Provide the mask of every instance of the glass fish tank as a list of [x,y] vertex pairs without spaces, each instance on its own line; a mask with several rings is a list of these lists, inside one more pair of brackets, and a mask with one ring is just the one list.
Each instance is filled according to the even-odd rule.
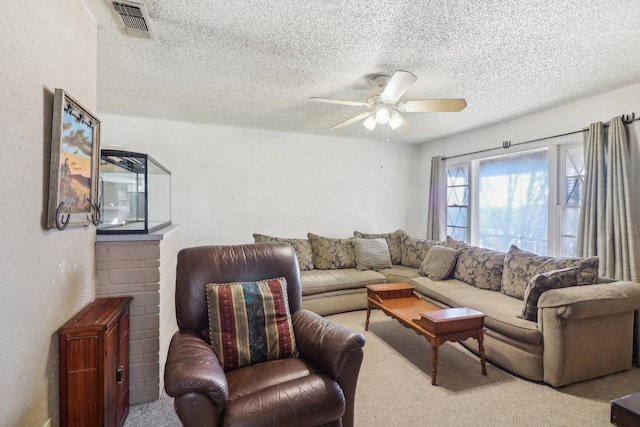
[[147,234],[165,227],[171,224],[171,172],[147,154],[118,150],[109,150],[105,149],[101,151],[99,170],[99,189],[100,219],[97,228],[97,234]]

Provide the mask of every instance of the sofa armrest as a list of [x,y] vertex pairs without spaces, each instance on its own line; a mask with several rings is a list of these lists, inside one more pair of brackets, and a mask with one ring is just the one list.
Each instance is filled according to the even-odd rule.
[[638,328],[634,326],[640,306],[640,283],[618,281],[611,283],[578,286],[547,291],[542,294],[538,302],[538,326],[543,335],[544,347],[543,351],[544,381],[556,387],[628,369],[631,365],[634,353],[638,353]]
[[564,318],[583,318],[601,316],[637,310],[640,308],[640,284],[632,282],[621,282],[576,286],[546,291],[540,297],[538,304],[538,309],[553,308],[558,308],[558,314]]
[[311,361],[333,378],[338,379],[342,376],[351,359],[355,357],[361,361],[362,357],[362,348],[365,342],[364,336],[348,328],[330,321],[306,309],[301,309],[293,314],[292,319],[297,346],[300,353],[304,358]]
[[164,373],[165,389],[169,396],[176,397],[189,393],[202,393],[208,396],[219,412],[225,409],[229,394],[227,381],[225,373],[212,349],[195,331],[180,330],[174,334],[171,341]]

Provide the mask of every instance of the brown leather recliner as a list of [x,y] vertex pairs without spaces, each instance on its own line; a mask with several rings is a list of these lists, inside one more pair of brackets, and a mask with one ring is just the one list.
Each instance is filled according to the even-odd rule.
[[[293,248],[285,243],[259,243],[234,246],[206,246],[183,249],[178,253],[176,288],[176,313],[179,329],[172,338],[165,369],[165,391],[175,399],[174,408],[184,426],[252,426],[295,427],[328,425],[351,427],[354,423],[354,402],[357,380],[363,356],[364,336],[302,308],[300,279],[297,259]],[[268,361],[230,371],[225,374],[209,343],[208,330],[208,316],[205,287],[209,283],[220,283],[263,280],[277,277],[286,277],[288,299],[299,357]]]

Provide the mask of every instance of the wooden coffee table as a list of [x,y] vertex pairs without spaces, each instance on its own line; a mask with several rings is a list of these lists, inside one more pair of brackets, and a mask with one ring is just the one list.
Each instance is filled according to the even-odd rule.
[[432,385],[437,385],[436,379],[437,371],[437,348],[446,341],[455,341],[473,338],[477,340],[483,376],[487,374],[483,342],[484,320],[485,314],[467,307],[442,309],[421,299],[414,291],[414,286],[406,283],[389,283],[387,284],[367,285],[367,314],[365,326],[365,331],[368,330],[371,308],[377,308],[381,310],[387,315],[397,320],[404,326],[412,329],[427,339],[432,347]]

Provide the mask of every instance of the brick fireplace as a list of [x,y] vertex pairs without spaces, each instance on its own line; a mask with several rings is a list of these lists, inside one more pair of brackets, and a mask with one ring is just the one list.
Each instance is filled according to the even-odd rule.
[[153,401],[159,398],[164,386],[163,381],[164,369],[170,340],[177,327],[175,316],[175,272],[179,238],[178,225],[172,225],[153,234],[141,235],[96,235],[96,257],[97,297],[129,295],[134,297],[131,307],[130,368],[130,404]]

